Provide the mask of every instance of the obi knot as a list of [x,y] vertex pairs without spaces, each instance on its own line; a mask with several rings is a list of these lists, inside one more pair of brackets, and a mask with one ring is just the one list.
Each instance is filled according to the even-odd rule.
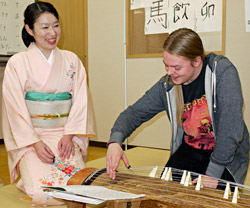
[[56,94],[50,93],[51,94],[47,94],[47,100],[54,101],[52,100],[56,100]]

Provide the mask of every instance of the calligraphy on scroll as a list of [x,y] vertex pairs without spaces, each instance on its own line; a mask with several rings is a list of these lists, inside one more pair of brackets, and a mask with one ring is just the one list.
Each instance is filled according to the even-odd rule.
[[186,27],[194,30],[197,32],[216,32],[222,30],[222,0],[131,0],[131,9],[145,8],[145,34],[150,34],[169,33],[181,27]]
[[24,44],[23,43],[21,36],[21,32],[24,25],[24,22],[23,13],[28,4],[29,4],[35,1],[33,0],[0,0],[0,54],[3,55],[11,55],[18,52],[23,50],[26,48]]

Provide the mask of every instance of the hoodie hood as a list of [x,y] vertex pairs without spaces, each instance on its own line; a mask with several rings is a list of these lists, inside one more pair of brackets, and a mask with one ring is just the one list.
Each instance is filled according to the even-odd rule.
[[228,59],[224,56],[215,54],[216,53],[208,53],[210,54],[206,55],[206,57],[208,61],[208,65],[212,72],[213,72],[217,69],[215,69],[216,62],[218,63],[220,61],[224,59],[226,60]]

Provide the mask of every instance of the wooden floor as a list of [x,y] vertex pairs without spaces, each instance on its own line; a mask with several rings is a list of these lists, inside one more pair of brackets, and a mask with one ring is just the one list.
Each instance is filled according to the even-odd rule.
[[[8,167],[8,163],[7,154],[4,144],[0,144],[0,179],[2,179],[5,185],[9,184],[10,182]],[[107,156],[106,155],[106,148],[98,147],[89,146],[88,152],[88,156],[87,161],[89,161],[94,160],[99,158]]]

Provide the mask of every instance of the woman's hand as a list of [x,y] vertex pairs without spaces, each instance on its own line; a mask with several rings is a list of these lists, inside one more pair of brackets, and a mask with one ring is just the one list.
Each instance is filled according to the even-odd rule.
[[116,143],[110,143],[108,147],[106,159],[106,164],[107,174],[109,174],[110,178],[114,180],[116,176],[116,169],[118,168],[120,160],[122,159],[126,167],[129,167],[129,164],[124,152],[121,147],[120,144]]
[[72,156],[76,155],[75,154],[75,149],[72,139],[73,139],[73,135],[64,135],[61,139],[58,144],[59,153],[59,157],[63,160],[65,159],[69,159],[72,153]]
[[[215,178],[208,176],[203,176],[201,177],[202,183],[202,185],[205,187],[210,188],[214,188],[216,189],[218,185],[218,180]],[[192,184],[196,184],[198,180],[198,178],[197,178],[193,180]]]
[[36,152],[38,157],[42,162],[47,163],[52,163],[54,159],[54,155],[50,148],[43,142],[41,140],[40,142],[34,143],[33,146]]

